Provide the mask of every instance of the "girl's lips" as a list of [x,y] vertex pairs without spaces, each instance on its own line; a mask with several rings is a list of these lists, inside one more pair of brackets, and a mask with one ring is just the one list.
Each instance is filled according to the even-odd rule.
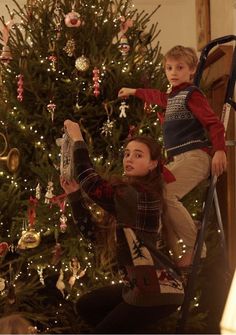
[[133,167],[129,165],[125,167],[126,172],[127,171],[129,171],[133,170]]

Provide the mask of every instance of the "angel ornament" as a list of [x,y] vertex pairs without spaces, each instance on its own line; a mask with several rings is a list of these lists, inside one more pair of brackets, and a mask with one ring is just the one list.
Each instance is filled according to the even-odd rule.
[[65,295],[64,290],[65,290],[64,275],[64,273],[62,269],[60,269],[60,274],[56,283],[56,287],[61,293],[64,299]]
[[66,221],[67,223],[67,218],[64,214],[63,212],[60,217],[60,230],[63,234],[65,232],[67,228],[67,224]]
[[120,112],[119,116],[120,118],[124,117],[125,118],[127,117],[126,113],[126,109],[130,108],[129,107],[126,103],[125,101],[122,101],[120,106],[119,108]]
[[74,171],[73,152],[73,143],[66,131],[61,138],[56,139],[56,144],[61,147],[61,151],[60,168],[60,174],[67,180],[72,180],[74,176]]
[[51,199],[54,197],[53,190],[54,190],[53,183],[52,181],[49,181],[47,186],[47,190],[45,196],[45,203],[48,204],[49,204]]
[[75,283],[76,279],[78,279],[84,276],[86,272],[87,268],[87,267],[83,270],[81,270],[80,262],[78,261],[77,257],[73,257],[70,263],[70,269],[72,273],[72,275],[69,279],[69,284],[71,288],[72,288]]

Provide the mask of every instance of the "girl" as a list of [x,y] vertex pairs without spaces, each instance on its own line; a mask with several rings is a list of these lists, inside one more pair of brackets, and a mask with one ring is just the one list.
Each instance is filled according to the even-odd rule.
[[173,269],[172,264],[166,255],[162,252],[161,215],[163,203],[162,196],[161,155],[160,147],[154,140],[148,137],[138,137],[129,139],[124,151],[123,163],[125,179],[114,183],[110,183],[99,176],[94,169],[91,162],[78,124],[67,119],[64,123],[66,131],[74,143],[74,157],[75,169],[78,183],[74,181],[70,182],[62,178],[61,184],[67,194],[72,206],[73,215],[76,219],[81,199],[79,187],[96,203],[113,216],[115,223],[115,228],[112,232],[110,241],[109,250],[115,247],[116,261],[124,279],[122,285],[113,285],[95,290],[83,296],[78,302],[78,312],[86,321],[95,326],[92,333],[142,333],[147,331],[147,325],[174,312],[183,301],[183,286]]

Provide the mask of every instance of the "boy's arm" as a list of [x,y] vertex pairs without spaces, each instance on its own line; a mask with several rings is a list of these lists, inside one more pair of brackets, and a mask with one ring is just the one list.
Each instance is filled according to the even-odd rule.
[[188,101],[187,105],[191,111],[203,126],[209,133],[213,148],[214,153],[219,150],[222,150],[226,152],[225,137],[225,130],[223,124],[218,117],[214,112],[210,106],[206,98],[202,93],[198,91],[194,91],[191,95],[190,99]]
[[133,95],[150,104],[156,104],[160,106],[161,107],[165,108],[167,103],[167,94],[160,91],[161,90],[155,89],[146,89],[140,88],[136,89],[132,88],[121,88],[119,92],[118,93],[118,97],[121,98],[126,98],[131,95]]
[[211,171],[212,175],[216,175],[217,177],[222,174],[226,170],[227,166],[226,149],[225,138],[225,131],[223,123],[219,119],[210,106],[205,96],[201,93],[197,91],[194,91],[191,96],[188,102],[188,106],[192,112],[201,123],[208,132],[212,143],[213,149],[213,154]]

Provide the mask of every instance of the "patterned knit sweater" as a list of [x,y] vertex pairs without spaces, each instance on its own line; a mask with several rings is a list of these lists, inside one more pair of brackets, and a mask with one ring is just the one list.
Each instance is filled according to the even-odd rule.
[[187,106],[187,102],[189,97],[193,91],[197,89],[197,88],[193,86],[189,86],[189,87],[169,95],[165,114],[165,121],[163,124],[163,137],[166,151],[168,156],[173,156],[190,150],[202,148],[206,147],[210,145],[209,141],[206,136],[205,130],[199,121],[192,113]]
[[[173,304],[182,304],[184,294],[182,284],[179,278],[173,269],[173,265],[168,257],[162,251],[161,247],[162,243],[162,239],[160,219],[161,208],[160,201],[152,193],[137,189],[130,185],[124,184],[114,186],[99,176],[94,169],[91,163],[85,143],[81,141],[75,142],[74,161],[77,174],[77,178],[83,191],[96,203],[115,217],[117,222],[116,236],[117,240],[117,250],[118,266],[124,277],[123,300],[130,304],[140,306],[153,306]],[[69,195],[74,218],[76,218],[79,209],[81,205],[81,198],[77,198],[77,193]]]
[[[135,95],[146,102],[152,104],[156,104],[165,109],[163,123],[163,130],[164,144],[169,157],[194,149],[202,148],[209,152],[213,153],[218,150],[222,150],[226,151],[225,142],[225,131],[222,123],[212,110],[208,103],[206,98],[198,88],[189,83],[184,83],[174,88],[170,94],[162,92],[156,89],[137,89]],[[208,139],[209,135],[210,142]]]

